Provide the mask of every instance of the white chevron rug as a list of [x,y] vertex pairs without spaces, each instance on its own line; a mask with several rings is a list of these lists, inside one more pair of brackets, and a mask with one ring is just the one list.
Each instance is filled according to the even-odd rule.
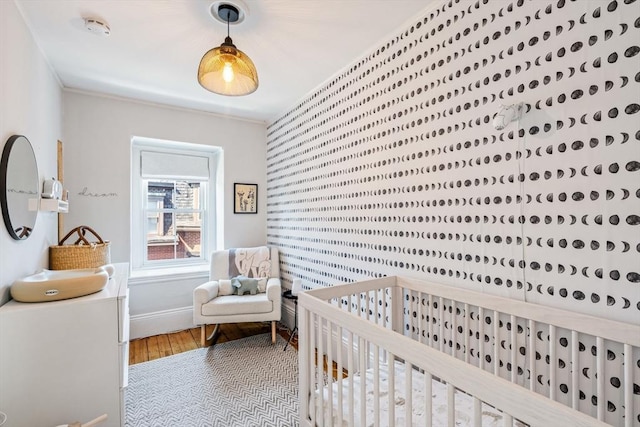
[[283,352],[284,341],[279,335],[276,344],[272,345],[269,333],[219,344],[207,349],[199,349],[144,363],[133,365],[129,368],[129,384],[125,394],[126,410],[126,427],[243,427],[298,426],[298,417],[297,381],[298,377],[297,353],[292,347]]

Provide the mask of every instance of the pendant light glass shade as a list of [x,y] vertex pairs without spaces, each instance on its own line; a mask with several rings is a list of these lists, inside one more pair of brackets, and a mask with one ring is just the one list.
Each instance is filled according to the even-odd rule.
[[198,70],[198,81],[205,89],[218,94],[230,96],[240,96],[249,94],[255,91],[258,86],[258,78],[257,71],[253,63],[249,57],[233,45],[231,38],[227,36],[221,46],[210,50],[204,55],[200,62]]

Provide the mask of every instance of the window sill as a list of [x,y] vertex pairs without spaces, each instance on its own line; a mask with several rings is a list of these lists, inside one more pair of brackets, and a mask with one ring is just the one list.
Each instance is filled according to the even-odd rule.
[[129,285],[131,286],[179,280],[194,279],[206,279],[209,275],[209,264],[190,265],[188,266],[175,267],[175,266],[163,268],[145,269],[136,270],[131,272],[129,278]]

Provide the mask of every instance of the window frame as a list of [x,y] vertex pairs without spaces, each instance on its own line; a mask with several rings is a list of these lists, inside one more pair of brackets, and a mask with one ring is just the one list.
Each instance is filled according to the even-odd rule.
[[[195,269],[201,269],[209,264],[211,252],[217,248],[222,240],[223,219],[222,212],[222,177],[222,151],[220,147],[140,137],[133,137],[132,140],[130,235],[130,264],[132,272],[150,271],[164,269],[183,269],[187,271]],[[201,226],[201,244],[200,257],[192,257],[173,259],[148,261],[147,256],[147,250],[148,244],[147,237],[148,221],[147,215],[148,181],[165,180],[181,181],[175,177],[159,177],[150,178],[142,176],[142,153],[150,151],[156,153],[207,157],[209,166],[209,176],[206,180],[184,177],[185,181],[201,182],[202,211]]]

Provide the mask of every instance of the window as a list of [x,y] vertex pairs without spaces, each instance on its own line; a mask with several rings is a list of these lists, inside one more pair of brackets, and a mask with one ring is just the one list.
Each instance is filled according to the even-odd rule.
[[220,183],[218,166],[222,155],[221,148],[135,137],[133,141],[132,168],[132,230],[131,259],[133,270],[140,269],[207,264],[207,255],[215,248],[221,221],[217,220],[217,208],[222,206],[217,199],[220,192],[216,191]]

